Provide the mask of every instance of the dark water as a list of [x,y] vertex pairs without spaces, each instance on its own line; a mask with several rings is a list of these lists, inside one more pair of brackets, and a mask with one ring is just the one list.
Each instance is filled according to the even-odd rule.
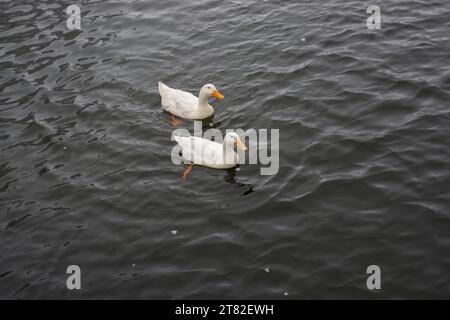
[[[0,10],[0,298],[275,298],[450,298],[450,111],[450,3],[446,1],[261,1],[161,0],[81,1],[82,31],[67,30],[65,10],[73,1],[1,0]],[[184,169],[170,161],[172,127],[168,115],[161,111],[157,80],[196,93],[204,83],[213,82],[227,98],[217,104],[213,125],[219,128],[255,128],[280,129],[280,173],[262,177],[259,165],[242,165],[238,171],[219,171],[196,167],[185,183],[180,178]],[[82,291],[69,291],[66,287],[66,266],[74,264],[82,268]],[[373,263],[382,268],[382,290],[374,292],[366,288],[366,268]],[[382,30],[368,31],[366,7],[379,3],[382,13]],[[183,124],[192,131],[192,122]]]

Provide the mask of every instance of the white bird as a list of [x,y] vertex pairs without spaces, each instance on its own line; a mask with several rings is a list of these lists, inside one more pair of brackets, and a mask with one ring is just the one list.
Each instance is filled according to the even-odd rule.
[[173,115],[186,119],[195,120],[200,120],[205,119],[213,115],[214,111],[213,107],[209,103],[208,99],[212,96],[220,100],[224,99],[224,96],[217,90],[215,86],[211,84],[207,84],[202,87],[199,94],[199,99],[190,93],[180,90],[171,88],[159,81],[159,91],[161,98],[161,103],[164,110],[172,114],[172,124],[176,125],[181,123],[174,118]]
[[234,150],[235,145],[240,149],[245,151],[247,148],[236,133],[232,132],[225,135],[223,144],[222,144],[198,137],[188,136],[190,137],[174,136],[174,138],[181,147],[181,151],[184,162],[190,163],[189,164],[183,175],[183,180],[185,180],[187,176],[191,171],[194,164],[216,169],[229,169],[235,167],[239,162],[239,155]]

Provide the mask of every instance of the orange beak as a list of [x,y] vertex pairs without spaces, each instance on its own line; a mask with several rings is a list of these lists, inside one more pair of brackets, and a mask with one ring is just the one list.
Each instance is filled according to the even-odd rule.
[[212,96],[220,100],[223,100],[225,98],[219,91],[215,90],[212,94]]
[[247,149],[247,148],[243,142],[242,144],[242,142],[239,138],[236,142],[237,147],[241,150],[246,151]]

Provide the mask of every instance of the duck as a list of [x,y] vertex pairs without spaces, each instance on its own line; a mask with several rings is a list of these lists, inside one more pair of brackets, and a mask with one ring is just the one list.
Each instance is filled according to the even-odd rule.
[[171,88],[159,80],[158,85],[161,100],[162,108],[171,114],[171,121],[174,126],[181,124],[182,122],[177,120],[174,116],[185,119],[192,120],[202,120],[211,117],[214,113],[214,109],[209,103],[209,98],[214,97],[221,101],[225,97],[219,92],[213,84],[207,84],[202,87],[199,93],[199,98],[188,92]]
[[239,155],[234,150],[235,146],[241,150],[245,151],[247,148],[240,138],[239,135],[233,132],[226,133],[226,135],[222,144],[202,138],[193,136],[182,136],[174,135],[174,139],[181,148],[181,152],[184,163],[189,163],[183,174],[182,179],[186,180],[187,176],[192,170],[194,164],[215,169],[230,169],[236,166],[239,162]]

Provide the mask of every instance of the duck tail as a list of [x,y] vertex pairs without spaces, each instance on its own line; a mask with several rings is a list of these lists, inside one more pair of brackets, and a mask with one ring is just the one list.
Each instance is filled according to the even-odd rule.
[[160,80],[158,83],[158,87],[160,95],[161,95],[162,97],[163,93],[167,92],[170,88],[162,82]]
[[180,138],[182,137],[178,135],[173,135],[174,140],[179,144],[181,140]]
[[182,144],[183,140],[183,138],[187,138],[182,136],[181,136],[177,134],[175,134],[174,133],[173,138],[180,146]]

